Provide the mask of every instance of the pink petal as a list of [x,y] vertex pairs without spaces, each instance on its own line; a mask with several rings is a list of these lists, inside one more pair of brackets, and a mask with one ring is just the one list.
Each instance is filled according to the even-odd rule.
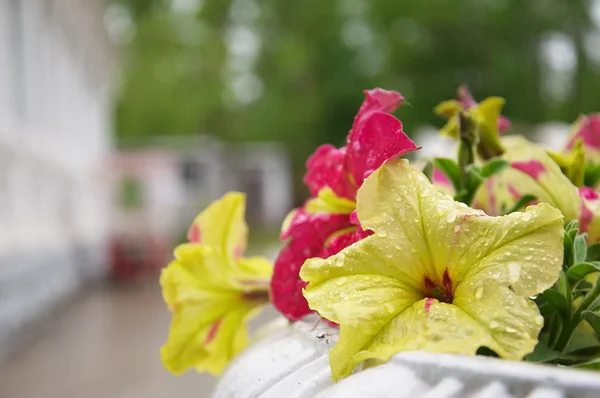
[[334,232],[345,229],[351,226],[348,215],[330,214],[307,214],[303,209],[299,209],[294,217],[285,237],[292,239],[279,254],[274,265],[274,272],[271,281],[271,298],[275,307],[285,316],[292,320],[297,320],[311,312],[302,293],[302,289],[306,284],[299,278],[299,270],[306,259],[319,256],[323,249],[327,240]]
[[545,166],[540,162],[536,160],[529,160],[529,161],[511,162],[511,167],[516,169],[528,175],[537,180],[539,179],[540,175],[546,171]]
[[570,149],[578,138],[583,138],[584,145],[596,149],[600,149],[600,114],[594,114],[583,118],[580,126],[578,131],[574,135],[569,142],[567,146]]
[[212,324],[209,330],[204,342],[202,343],[205,345],[211,342],[214,338],[221,324],[222,320],[220,319],[219,319]]
[[446,175],[437,168],[433,168],[432,175],[432,180],[433,184],[439,186],[446,187],[450,189],[454,189],[452,183]]
[[357,212],[355,209],[350,215],[350,221],[353,225],[360,226],[360,222],[358,218]]
[[458,92],[457,99],[465,110],[469,109],[477,104],[470,92],[468,86],[465,84],[463,84],[459,87]]
[[584,186],[584,187],[579,188],[579,196],[587,200],[595,200],[599,198],[599,197],[598,193],[593,190],[592,188]]
[[501,115],[502,116],[499,116],[497,123],[498,128],[498,132],[501,134],[510,128],[512,124],[509,119]]
[[192,243],[201,243],[201,233],[199,227],[194,223],[190,228],[188,232],[188,241]]
[[362,239],[373,234],[373,232],[368,230],[367,231],[363,230],[359,227],[353,231],[347,233],[339,236],[331,240],[327,246],[323,250],[318,257],[326,258],[338,253],[345,248]]
[[377,169],[387,160],[401,156],[409,152],[419,149],[415,144],[402,130],[402,123],[393,116],[381,111],[372,113],[353,128],[348,138],[347,157],[347,167],[351,172],[357,186],[361,186],[365,176]]
[[[589,227],[595,215],[592,211],[592,207],[597,207],[597,202],[592,201],[597,201],[600,197],[597,192],[592,189],[588,187],[579,188],[579,194],[582,199],[581,202],[581,210],[579,220],[579,230],[581,233],[585,232],[589,232]],[[598,236],[588,236],[588,243],[594,243],[598,240]]]
[[365,90],[364,93],[366,96],[354,120],[354,125],[358,124],[360,121],[371,113],[377,111],[381,111],[389,113],[395,111],[400,104],[404,101],[404,97],[399,92],[386,90],[380,88],[376,88],[371,90]]
[[340,197],[354,199],[356,189],[349,180],[349,176],[345,168],[346,147],[337,149],[332,145],[326,144],[321,146],[311,155],[307,161],[307,172],[304,177],[304,182],[315,197],[321,189],[325,187],[329,187]]

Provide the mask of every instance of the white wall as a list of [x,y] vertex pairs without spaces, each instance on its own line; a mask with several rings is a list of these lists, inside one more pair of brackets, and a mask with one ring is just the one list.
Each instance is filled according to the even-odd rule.
[[[103,1],[96,0],[0,0],[0,346],[2,346],[3,331],[17,329],[19,325],[77,287],[83,275],[98,272],[86,268],[103,252],[107,229],[109,208],[107,179],[104,174],[105,159],[110,148],[109,119],[109,72],[111,67],[112,51],[103,26]],[[10,313],[19,314],[17,319],[2,316]],[[39,285],[32,278],[46,278]]]

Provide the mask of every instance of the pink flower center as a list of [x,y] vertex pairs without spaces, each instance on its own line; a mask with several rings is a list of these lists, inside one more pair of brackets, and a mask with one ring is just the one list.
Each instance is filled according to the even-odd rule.
[[[452,279],[449,276],[448,270],[446,269],[443,275],[441,283],[437,283],[428,277],[424,277],[424,282],[426,297],[437,299],[438,301],[448,303],[452,303],[454,296]],[[432,304],[428,301],[426,304],[427,308]]]

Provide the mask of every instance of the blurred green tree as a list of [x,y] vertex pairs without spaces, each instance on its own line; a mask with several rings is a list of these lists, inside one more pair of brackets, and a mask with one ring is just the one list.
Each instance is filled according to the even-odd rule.
[[[375,0],[302,1],[254,0],[112,0],[129,11],[136,34],[122,47],[123,65],[115,117],[117,136],[120,141],[142,143],[153,136],[169,134],[211,134],[225,140],[277,140],[286,144],[292,157],[298,192],[302,193],[301,177],[306,157],[322,142],[342,144],[362,97],[362,90],[376,86],[401,91],[408,101],[397,113],[409,134],[420,124],[441,124],[430,111],[435,104],[454,95],[458,84],[468,83],[476,99],[495,94],[507,98],[506,113],[514,122],[535,123],[551,119],[574,120],[578,114],[598,110],[597,88],[600,83],[600,66],[592,60],[586,46],[586,34],[594,29],[588,0],[429,0],[425,1]],[[548,62],[545,46],[553,47],[559,68]]]

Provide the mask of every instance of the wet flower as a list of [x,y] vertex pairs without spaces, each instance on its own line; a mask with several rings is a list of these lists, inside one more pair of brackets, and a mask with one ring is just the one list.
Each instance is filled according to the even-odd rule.
[[[489,215],[500,215],[512,208],[523,195],[531,195],[535,197],[535,203],[547,203],[558,209],[564,214],[565,221],[578,220],[581,232],[587,232],[589,244],[600,242],[600,200],[597,193],[593,189],[586,187],[577,188],[567,175],[574,179],[582,179],[582,160],[576,145],[568,155],[548,154],[545,149],[519,136],[504,137],[502,141],[507,151],[501,157],[510,162],[511,167],[487,180],[479,190],[475,198],[474,207],[484,210]],[[561,166],[557,163],[554,159],[559,160]]]
[[246,323],[268,299],[268,286],[273,267],[268,260],[260,257],[245,258],[241,256],[246,246],[247,226],[244,220],[245,206],[245,195],[233,192],[214,202],[197,217],[189,231],[188,237],[190,241],[177,247],[174,254],[175,259],[163,270],[160,280],[164,299],[173,314],[168,340],[161,350],[162,362],[167,369],[176,374],[193,367],[200,371],[207,371],[213,374],[219,374],[229,361],[248,344],[248,333]]
[[314,257],[326,257],[369,235],[370,231],[364,231],[352,215],[356,206],[356,193],[366,177],[389,159],[401,156],[419,148],[402,132],[402,123],[387,112],[393,112],[405,99],[397,92],[378,89],[365,91],[366,97],[355,118],[347,139],[347,146],[339,148],[327,144],[319,147],[307,162],[307,172],[303,180],[311,191],[312,196],[303,207],[295,210],[288,216],[282,228],[281,239],[289,241],[276,259],[271,288],[271,294],[274,305],[283,315],[292,320],[297,320],[311,312],[301,291],[305,284],[299,277],[299,270],[306,259]]
[[440,131],[442,135],[457,139],[466,137],[460,137],[461,130],[460,126],[461,114],[469,120],[471,120],[476,127],[476,136],[471,138],[472,144],[476,145],[478,154],[484,159],[488,159],[502,154],[504,150],[498,136],[510,127],[510,121],[500,114],[505,102],[503,98],[497,97],[489,97],[478,103],[473,98],[466,85],[461,85],[458,90],[457,99],[445,101],[436,106],[434,112],[448,120],[447,124]]
[[548,203],[562,211],[566,221],[578,219],[580,214],[580,200],[577,188],[562,171],[558,164],[550,157],[545,149],[531,142],[520,136],[503,137],[502,142],[507,151],[501,157],[509,162],[511,167],[488,179],[481,187],[475,198],[474,206],[483,209],[488,215],[500,215],[512,208],[523,195],[533,195],[538,202]]
[[568,150],[572,149],[575,145],[578,139],[582,139],[586,160],[589,162],[595,163],[600,162],[600,114],[592,114],[587,116],[583,115],[576,121],[571,131],[569,141],[567,145]]
[[326,259],[311,258],[301,268],[301,278],[309,283],[303,292],[311,307],[322,316],[340,325],[340,339],[329,355],[333,379],[348,376],[358,364],[373,365],[386,361],[399,351],[416,350],[473,355],[484,345],[505,359],[521,359],[534,349],[543,321],[536,304],[528,298],[543,291],[555,284],[561,269],[563,254],[563,221],[561,213],[547,204],[532,206],[523,212],[495,218],[455,201],[432,185],[425,176],[402,159],[386,163],[369,177],[358,192],[357,211],[361,225],[374,231],[372,235]]
[[553,160],[558,164],[562,171],[576,187],[581,187],[584,185],[585,173],[585,152],[583,146],[583,138],[577,138],[571,148],[564,154],[548,151],[548,153]]
[[583,187],[579,189],[581,201],[581,207],[579,221],[579,229],[581,233],[587,233],[588,237],[588,244],[591,244],[600,242],[600,195],[592,189],[588,187]]

